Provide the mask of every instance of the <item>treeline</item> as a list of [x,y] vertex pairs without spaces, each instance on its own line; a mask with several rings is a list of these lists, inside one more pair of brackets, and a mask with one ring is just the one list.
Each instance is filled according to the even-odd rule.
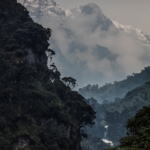
[[92,97],[96,99],[100,103],[101,103],[105,100],[110,101],[115,101],[116,98],[123,98],[127,93],[128,92],[141,85],[148,81],[150,81],[150,75],[149,77],[150,71],[150,66],[146,67],[139,73],[133,73],[133,75],[129,76],[124,80],[120,81],[116,81],[112,84],[113,83],[107,83],[103,86],[102,87],[98,87],[98,85],[88,85],[85,87],[79,89],[79,93],[85,97],[87,99]]
[[136,115],[128,120],[126,124],[127,131],[128,131],[126,136],[120,139],[120,144],[117,146],[113,148],[107,150],[149,150],[150,146],[150,121],[149,123],[150,117],[150,106],[146,106],[144,107],[136,113]]

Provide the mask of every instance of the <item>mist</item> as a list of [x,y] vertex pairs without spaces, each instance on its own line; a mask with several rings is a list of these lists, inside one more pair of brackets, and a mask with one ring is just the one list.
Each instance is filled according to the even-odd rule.
[[95,9],[89,14],[81,11],[83,7],[76,9],[70,10],[66,10],[59,6],[59,12],[63,12],[62,15],[58,15],[57,11],[50,13],[46,13],[37,18],[35,16],[34,20],[46,27],[52,28],[52,36],[50,40],[51,48],[56,52],[56,56],[53,59],[58,69],[61,73],[63,78],[65,76],[70,76],[76,79],[80,88],[88,84],[97,84],[101,86],[105,84],[123,79],[128,75],[140,72],[142,69],[150,64],[149,55],[150,57],[150,50],[148,45],[144,45],[142,41],[137,40],[137,34],[133,31],[129,34],[127,34],[118,30],[110,19],[103,15],[99,7],[93,6],[97,8]]

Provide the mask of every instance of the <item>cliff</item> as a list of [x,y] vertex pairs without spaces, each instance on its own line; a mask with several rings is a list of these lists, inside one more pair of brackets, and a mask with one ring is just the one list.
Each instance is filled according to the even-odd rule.
[[[1,0],[0,3],[0,142],[0,149],[7,150],[50,150],[79,150],[81,138],[86,134],[80,131],[80,128],[86,125],[90,126],[94,124],[93,120],[95,117],[95,113],[91,107],[92,106],[87,105],[83,97],[71,89],[75,86],[75,81],[71,78],[64,78],[67,80],[62,80],[60,77],[61,75],[54,63],[52,63],[52,56],[56,53],[50,49],[48,41],[51,35],[51,29],[46,29],[36,23],[30,18],[29,13],[23,6],[15,1],[5,0]],[[47,56],[50,61],[50,66],[47,68]]]

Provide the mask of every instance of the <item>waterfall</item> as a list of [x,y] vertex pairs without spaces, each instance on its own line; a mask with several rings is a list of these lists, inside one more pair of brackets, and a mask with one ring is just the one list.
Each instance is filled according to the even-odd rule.
[[104,142],[111,145],[112,147],[113,145],[112,141],[107,140],[106,138],[108,130],[108,125],[105,125],[104,128],[105,128],[104,137],[102,140]]
[[108,125],[104,126],[105,130],[104,134],[104,138],[106,138],[108,129]]

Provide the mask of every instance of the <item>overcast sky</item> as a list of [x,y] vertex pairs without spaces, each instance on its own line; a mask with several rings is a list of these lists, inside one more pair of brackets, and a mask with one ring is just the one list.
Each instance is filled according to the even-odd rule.
[[136,27],[142,30],[146,33],[150,34],[150,0],[55,0],[56,2],[65,8],[69,9],[70,8],[74,7],[78,7],[81,5],[87,4],[90,3],[94,3],[98,4],[101,9],[106,16],[112,20],[117,21],[125,25],[130,25],[134,27]]

